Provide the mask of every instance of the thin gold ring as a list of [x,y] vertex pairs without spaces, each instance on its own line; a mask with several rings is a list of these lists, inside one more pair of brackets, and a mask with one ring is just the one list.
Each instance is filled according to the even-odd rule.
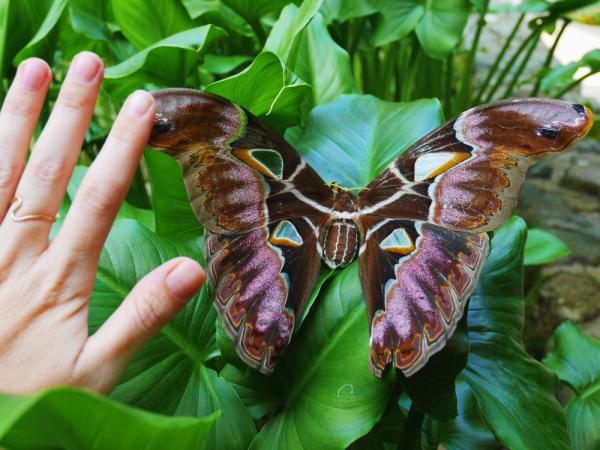
[[19,197],[15,197],[12,202],[12,204],[14,207],[11,213],[11,219],[16,222],[20,222],[36,220],[41,220],[51,222],[55,222],[57,218],[59,218],[58,214],[54,217],[48,215],[40,214],[30,214],[21,216],[17,216],[15,213],[19,210],[23,203],[22,199]]

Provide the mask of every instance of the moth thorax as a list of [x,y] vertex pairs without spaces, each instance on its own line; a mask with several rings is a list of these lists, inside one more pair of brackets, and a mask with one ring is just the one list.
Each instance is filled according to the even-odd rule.
[[333,269],[347,265],[355,259],[358,247],[358,231],[354,222],[345,220],[336,220],[331,222],[325,232],[323,242],[323,257],[327,265]]

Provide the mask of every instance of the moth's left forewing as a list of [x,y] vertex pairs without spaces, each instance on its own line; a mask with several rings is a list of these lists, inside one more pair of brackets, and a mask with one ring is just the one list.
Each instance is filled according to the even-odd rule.
[[368,229],[359,257],[360,275],[371,327],[370,354],[370,368],[379,377],[390,362],[409,376],[423,367],[432,355],[441,349],[451,336],[463,314],[465,305],[476,285],[478,277],[488,252],[488,239],[486,233],[468,233],[452,231],[429,223],[387,219],[381,220],[372,217],[363,219]]

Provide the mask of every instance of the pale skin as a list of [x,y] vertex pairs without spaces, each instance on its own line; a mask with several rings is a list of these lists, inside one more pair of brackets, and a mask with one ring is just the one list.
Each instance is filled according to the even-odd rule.
[[120,306],[98,331],[90,336],[88,332],[88,306],[101,250],[138,165],[153,123],[154,101],[148,93],[141,91],[133,93],[124,104],[100,153],[91,166],[56,237],[49,241],[50,221],[40,220],[15,221],[10,216],[14,212],[13,197],[20,197],[23,203],[16,215],[42,214],[53,218],[58,211],[90,121],[104,72],[101,60],[94,53],[84,52],[74,58],[54,108],[26,163],[32,137],[52,77],[48,64],[32,57],[21,64],[0,112],[0,287],[0,392],[25,393],[60,385],[75,385],[105,394],[111,390],[136,352],[166,324],[170,321],[203,284],[206,275],[198,263],[183,257],[170,260],[141,279]]

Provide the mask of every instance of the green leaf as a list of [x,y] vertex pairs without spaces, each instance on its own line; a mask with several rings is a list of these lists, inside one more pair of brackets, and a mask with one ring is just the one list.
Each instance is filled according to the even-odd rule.
[[245,36],[253,36],[253,32],[251,26],[239,15],[229,7],[225,5],[222,1],[216,0],[183,0],[183,3],[191,17],[202,24],[213,24],[232,32]]
[[201,27],[190,29],[168,37],[148,47],[124,61],[106,69],[105,79],[119,79],[118,86],[123,83],[123,79],[143,70],[142,76],[168,86],[182,84],[198,59],[200,53],[216,39],[225,35],[224,31],[211,25],[206,25]]
[[67,4],[67,0],[54,0],[44,20],[34,36],[27,44],[15,57],[14,63],[17,64],[26,59],[33,56],[44,57],[50,57],[55,47],[57,35],[57,24],[61,18]]
[[139,410],[88,392],[71,388],[56,388],[26,396],[15,396],[0,394],[0,446],[13,449],[53,448],[76,449],[117,449],[132,448],[157,449],[172,448],[193,450],[203,448],[207,434],[217,418],[218,412],[203,418],[179,417],[168,417]]
[[321,11],[327,23],[329,23],[333,21],[344,22],[351,19],[362,17],[376,13],[378,11],[377,4],[377,0],[324,0]]
[[406,419],[406,414],[400,406],[399,402],[395,402],[392,407],[388,407],[384,415],[374,428],[367,434],[351,444],[348,448],[350,450],[387,450],[398,449],[398,444],[402,436],[402,432],[404,428]]
[[[214,430],[208,435],[207,448],[218,448],[235,449],[247,446],[255,434],[254,426],[249,415],[232,388],[227,387],[224,380],[215,378],[205,364],[218,354],[215,339],[215,325],[216,313],[212,306],[208,291],[205,287],[169,324],[138,353],[111,394],[114,398],[145,409],[166,414],[191,413],[195,411],[201,416],[220,409],[221,413]],[[123,220],[114,225],[102,253],[90,304],[89,317],[91,332],[97,329],[114,311],[140,278],[162,263],[176,256],[188,256],[202,263],[202,240],[187,241],[180,238],[169,238],[157,235],[133,221]]]
[[466,26],[469,12],[469,7],[468,0],[433,0],[428,3],[429,8],[426,8],[424,16],[416,26],[416,33],[418,38],[426,53],[433,58],[441,59],[447,56],[455,47],[461,39]]
[[305,31],[301,44],[298,59],[296,63],[295,72],[312,87],[313,101],[316,105],[332,101],[342,94],[355,93],[357,89],[352,72],[349,54],[331,38],[322,15],[318,14],[314,18]]
[[410,397],[415,409],[436,419],[444,421],[454,418],[458,415],[455,387],[456,377],[466,365],[469,351],[469,345],[467,333],[466,317],[463,317],[454,333],[443,349],[434,355],[423,369],[410,377],[405,377],[399,373],[400,381],[405,391]]
[[569,449],[569,444],[564,413],[554,396],[556,381],[554,376],[542,365],[524,351],[522,337],[524,317],[523,282],[523,254],[527,230],[523,219],[513,217],[508,223],[495,232],[491,244],[491,252],[481,274],[477,289],[471,298],[468,313],[468,324],[471,349],[467,365],[462,374],[477,398],[487,423],[501,442],[509,448],[530,449]]
[[381,23],[377,28],[375,33],[372,39],[375,46],[381,46],[404,37],[414,30],[417,24],[425,14],[425,9],[421,0],[393,0],[388,2],[382,2],[381,7],[379,11],[382,17]]
[[384,379],[374,377],[368,367],[368,322],[358,275],[357,264],[353,264],[333,279],[322,295],[272,375],[266,380],[270,394],[265,396],[265,402],[276,398],[278,402],[277,414],[261,429],[251,445],[252,450],[267,448],[342,449],[371,429],[379,419],[383,412],[394,381],[394,371],[389,371]]
[[574,21],[590,25],[600,25],[600,2],[597,1],[585,7],[566,14],[569,19]]
[[34,40],[34,37],[45,38],[41,40],[35,39],[37,42],[35,46],[36,56],[48,60],[52,60],[55,41],[55,33],[46,33],[44,37],[38,34],[42,26],[46,21],[46,31],[51,20],[45,21],[48,16],[54,17],[56,11],[61,9],[64,0],[39,0],[34,2],[19,0],[2,0],[0,4],[0,79],[13,75],[17,60],[16,55],[25,47]]
[[453,420],[446,422],[434,422],[432,426],[437,433],[435,440],[435,449],[439,444],[446,450],[462,450],[467,449],[490,450],[494,450],[498,449],[498,443],[494,435],[486,424],[473,391],[463,379],[459,378],[456,384],[456,393],[458,400],[458,416]]
[[299,122],[299,111],[310,92],[310,87],[303,82],[290,78],[279,58],[274,53],[264,52],[258,55],[251,65],[240,73],[216,82],[209,85],[205,90],[226,98],[244,107],[272,127],[281,131],[290,126]]
[[570,84],[574,81],[576,73],[582,68],[586,68],[589,72],[594,73],[600,72],[600,50],[596,49],[589,52],[582,57],[579,61],[563,66],[559,66],[554,68],[544,76],[541,86],[543,91],[547,93],[551,91],[562,89]]
[[279,18],[275,23],[268,37],[263,50],[274,53],[293,70],[295,69],[295,64],[302,36],[305,29],[318,11],[321,5],[323,0],[304,0],[299,8],[292,3],[283,9]]
[[193,211],[183,182],[181,170],[177,162],[166,154],[153,150],[148,150],[143,154],[151,183],[152,202],[156,216],[156,232],[160,235],[177,239],[194,239],[203,235],[203,228]]
[[261,17],[269,13],[273,13],[280,10],[284,6],[291,2],[291,0],[222,0],[222,2],[228,6],[238,14],[248,21],[255,21]]
[[215,371],[200,365],[195,369],[176,412],[179,415],[192,415],[200,417],[212,411],[220,411],[222,416],[227,417],[228,420],[217,420],[215,425],[209,432],[207,438],[208,448],[230,449],[235,450],[245,448],[257,432],[252,418],[248,413],[244,405],[229,382],[217,375]]
[[223,75],[232,71],[239,66],[247,62],[252,60],[252,57],[248,55],[206,55],[202,64],[202,68],[207,71],[214,74]]
[[392,0],[382,2],[380,9],[382,20],[373,37],[374,45],[379,46],[398,40],[408,35],[411,31],[415,30],[420,43],[427,54],[433,58],[442,59],[456,46],[462,37],[467,22],[469,10],[469,0]]
[[525,246],[524,261],[524,265],[541,265],[551,263],[563,257],[570,255],[571,252],[568,246],[563,241],[553,234],[539,229],[529,229]]
[[562,381],[568,384],[575,392],[575,397],[571,399],[567,405],[566,410],[569,431],[573,448],[580,449],[595,449],[600,448],[600,340],[588,336],[574,322],[565,322],[554,331],[554,349],[544,360],[544,364],[556,373]]
[[112,7],[115,19],[122,32],[138,51],[142,50],[170,36],[194,27],[194,24],[180,0],[154,0],[150,2],[143,0],[112,0]]
[[319,106],[312,110],[305,131],[297,136],[290,135],[291,142],[326,181],[340,183],[348,187],[364,187],[390,163],[419,138],[440,125],[442,121],[442,110],[439,102],[434,99],[424,99],[408,103],[396,103],[383,101],[371,96],[351,95],[343,95],[333,102]]
[[82,34],[88,38],[94,40],[108,40],[110,37],[110,32],[108,24],[109,17],[108,12],[111,4],[101,0],[69,0],[68,5],[69,13],[73,29],[78,33]]

